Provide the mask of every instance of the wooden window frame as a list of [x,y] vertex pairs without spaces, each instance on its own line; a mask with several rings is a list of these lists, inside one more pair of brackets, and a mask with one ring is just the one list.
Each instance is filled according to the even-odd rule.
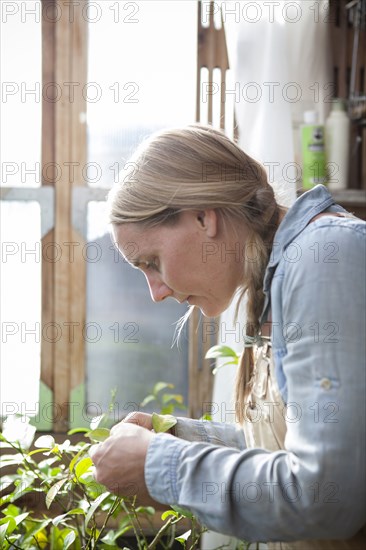
[[[81,251],[85,243],[85,237],[73,227],[72,212],[73,192],[84,183],[80,175],[86,163],[86,101],[81,93],[72,94],[74,88],[65,84],[77,82],[80,90],[87,82],[87,23],[78,9],[74,11],[74,20],[70,23],[69,10],[63,10],[56,18],[56,0],[42,0],[42,84],[57,83],[62,87],[61,97],[55,102],[42,100],[42,137],[41,166],[56,166],[54,173],[42,170],[42,186],[53,188],[55,201],[54,216],[54,227],[42,238],[42,247],[54,242],[61,254],[58,262],[42,262],[42,327],[51,322],[60,328],[60,337],[53,342],[42,338],[41,345],[41,368],[39,413],[36,418],[37,429],[57,433],[66,431],[81,419],[82,407],[85,400],[85,350],[83,337],[70,337],[74,327],[84,327],[86,300],[85,294],[86,266]],[[74,173],[70,179],[70,162],[78,164],[72,166]],[[79,243],[75,247],[69,243]]]

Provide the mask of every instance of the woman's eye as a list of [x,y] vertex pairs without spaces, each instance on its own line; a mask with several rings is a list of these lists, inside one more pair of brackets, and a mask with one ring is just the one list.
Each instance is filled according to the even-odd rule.
[[154,261],[149,261],[151,262],[146,262],[145,267],[147,269],[157,270],[158,271],[159,269],[157,263]]

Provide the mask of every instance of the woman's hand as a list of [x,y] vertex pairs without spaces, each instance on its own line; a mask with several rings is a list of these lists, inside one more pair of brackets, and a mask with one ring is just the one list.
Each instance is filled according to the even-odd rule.
[[[152,415],[147,413],[137,412],[133,412],[128,414],[122,422],[128,423],[132,423],[145,428],[149,430],[153,430]],[[168,430],[164,431],[172,435],[176,435],[175,432],[175,426],[174,426]],[[112,433],[116,426],[111,429]]]
[[[94,476],[97,482],[106,486],[109,491],[121,496],[130,496],[137,495],[139,504],[150,505],[157,507],[162,506],[151,498],[146,487],[144,475],[144,468],[148,446],[154,435],[152,431],[140,426],[135,422],[127,422],[123,421],[112,428],[110,436],[103,442],[90,448],[89,453],[95,466]],[[147,418],[143,421],[148,424]],[[144,416],[149,416],[139,412]]]
[[[139,412],[131,412],[126,416],[122,422],[127,423],[132,423],[144,428],[151,430],[153,429],[152,420],[152,415],[147,413]],[[120,425],[118,424],[111,429],[111,433]]]

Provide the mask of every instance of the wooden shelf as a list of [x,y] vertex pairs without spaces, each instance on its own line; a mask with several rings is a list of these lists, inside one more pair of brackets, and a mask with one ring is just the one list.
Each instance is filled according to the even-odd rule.
[[[344,208],[358,217],[366,221],[366,190],[362,189],[343,189],[341,190],[329,190],[336,203],[341,205]],[[299,196],[305,191],[301,189],[297,191],[297,196]]]
[[366,190],[352,189],[346,189],[344,190],[338,190],[330,191],[332,195],[336,202],[342,206],[347,210],[351,212],[356,216],[366,221]]

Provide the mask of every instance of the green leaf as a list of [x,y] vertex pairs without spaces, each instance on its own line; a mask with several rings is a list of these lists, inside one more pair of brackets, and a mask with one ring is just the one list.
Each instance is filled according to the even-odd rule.
[[27,516],[28,518],[29,512],[24,512],[26,513],[19,514],[19,515],[14,517],[16,524],[17,525],[18,525],[23,522],[23,521]]
[[[94,474],[95,466],[92,466],[89,470],[78,479],[79,482],[85,486],[88,493],[88,495],[91,489],[93,491],[97,490],[97,493],[99,496],[100,492],[100,487],[98,491],[97,487],[97,483],[95,481]],[[102,484],[101,489],[103,490],[106,488]]]
[[97,428],[97,429],[89,431],[86,435],[93,441],[99,442],[103,442],[104,441],[108,438],[110,434],[110,430],[105,428]]
[[115,546],[115,533],[113,530],[109,530],[107,533],[101,540],[103,543],[108,545],[109,546]]
[[87,526],[91,518],[97,509],[98,507],[110,494],[109,492],[105,492],[100,495],[99,496],[90,507],[87,513],[85,520],[85,526]]
[[160,415],[171,415],[174,411],[175,408],[173,404],[167,404],[169,405],[162,406],[160,411]]
[[130,530],[133,529],[133,525],[131,524],[130,524],[122,528],[115,532],[114,536],[114,540],[116,540],[121,536],[123,535]]
[[194,515],[188,510],[175,505],[171,506],[171,508],[177,512],[179,514],[192,520],[194,519]]
[[[84,478],[83,478],[79,481],[85,485],[85,490],[86,490],[89,497],[89,499],[93,500],[98,497],[101,493],[105,491],[105,486],[101,484],[97,483],[93,477],[90,483],[84,483]],[[85,506],[79,502],[79,506],[85,508],[83,509],[87,510],[89,506],[88,507],[87,501],[82,501],[85,502]]]
[[49,542],[51,550],[62,550],[63,540],[62,533],[61,535],[61,530],[59,529],[55,526],[53,526],[50,530],[50,538]]
[[212,374],[215,375],[216,375],[219,370],[224,367],[228,365],[238,365],[238,361],[236,360],[232,361],[226,362],[222,364],[217,366],[212,370]]
[[17,475],[19,474],[15,474],[10,476],[2,476],[0,483],[0,492],[7,490],[15,481],[19,476]]
[[58,481],[51,487],[46,496],[46,505],[48,509],[49,509],[54,499],[57,495],[60,490],[67,480],[67,478],[64,478]]
[[2,512],[9,516],[10,516],[14,517],[18,515],[20,511],[20,508],[12,504],[9,504],[6,508],[2,510]]
[[76,428],[69,430],[67,433],[67,435],[72,435],[76,433],[86,433],[90,431],[90,429],[88,428]]
[[50,450],[49,447],[45,447],[35,450],[32,451],[27,454],[28,457],[29,455],[29,457],[39,453],[48,451]]
[[51,521],[51,519],[45,519],[47,520],[40,521],[36,520],[32,520],[34,524],[30,529],[27,529],[26,536],[23,542],[24,546],[24,548],[29,548],[29,543],[34,543],[34,536],[38,533],[43,530],[48,526]]
[[1,546],[0,547],[2,548],[4,543],[6,534],[10,523],[10,520],[5,523],[1,525],[0,526],[0,542]]
[[55,462],[59,462],[61,460],[60,457],[56,456],[51,456],[53,457],[47,458],[39,462],[38,465],[39,469],[46,475],[48,475],[51,469],[51,467]]
[[213,358],[213,359],[221,357],[232,357],[238,362],[239,355],[232,348],[228,346],[222,345],[215,345],[208,350],[205,356],[206,359]]
[[0,468],[3,467],[13,465],[17,465],[21,464],[24,460],[24,456],[20,453],[16,453],[18,454],[10,455],[4,455],[1,457]]
[[155,396],[164,389],[168,388],[170,389],[174,388],[174,385],[169,383],[161,382],[157,382],[159,383],[156,383],[153,389],[153,393]]
[[91,430],[94,430],[98,428],[103,421],[104,420],[108,419],[108,414],[104,413],[100,415],[95,417],[91,420],[90,425]]
[[168,517],[172,516],[177,517],[180,515],[174,510],[166,510],[161,516],[161,518],[164,522]]
[[2,436],[1,440],[0,441],[0,448],[14,448],[14,443],[12,444]]
[[75,469],[75,475],[77,479],[81,478],[82,475],[86,473],[89,468],[93,465],[93,460],[89,457],[85,457],[82,459],[76,464]]
[[177,419],[174,416],[170,415],[160,415],[156,413],[152,413],[152,424],[154,431],[158,433],[165,432],[166,432],[171,428],[177,423]]
[[64,540],[63,549],[63,550],[67,550],[72,544],[75,540],[76,539],[76,535],[75,531],[70,529],[69,533],[66,536]]
[[71,441],[67,439],[62,444],[58,445],[58,450],[61,452],[66,451],[75,450],[71,445]]
[[34,481],[36,476],[33,472],[28,472],[22,475],[21,479],[15,480],[16,490],[11,493],[9,501],[13,502],[25,494],[29,492],[33,491],[32,485]]
[[156,400],[156,397],[154,395],[150,394],[151,395],[146,396],[143,400],[140,405],[142,407],[144,407],[151,402]]
[[183,404],[184,399],[182,395],[178,394],[164,394],[162,397],[162,402],[165,406],[168,402],[174,401],[180,404]]
[[2,518],[0,521],[0,525],[2,525],[6,524],[7,526],[6,532],[7,534],[11,534],[17,526],[17,523],[15,518],[11,516],[9,516]]
[[146,506],[148,507],[142,506],[138,506],[135,511],[138,513],[145,514],[153,516],[155,513],[155,509],[151,506]]
[[75,464],[76,464],[80,457],[90,446],[90,444],[86,444],[88,445],[83,446],[73,458],[70,462],[69,467],[69,471],[72,472],[74,468]]
[[4,440],[0,440],[0,449],[7,448],[14,448],[14,443],[12,444],[10,444],[7,440],[3,439]]
[[60,515],[54,518],[53,518],[52,522],[54,526],[58,526],[66,517],[74,515],[85,515],[85,511],[83,509],[79,508],[76,508],[71,510],[66,513]]
[[182,544],[184,547],[187,540],[191,534],[191,530],[188,530],[188,531],[181,535],[175,538],[175,540],[176,540]]
[[53,437],[50,435],[43,435],[39,437],[38,437],[36,441],[34,442],[34,446],[37,448],[45,448],[48,450],[53,449],[55,445],[55,441]]

